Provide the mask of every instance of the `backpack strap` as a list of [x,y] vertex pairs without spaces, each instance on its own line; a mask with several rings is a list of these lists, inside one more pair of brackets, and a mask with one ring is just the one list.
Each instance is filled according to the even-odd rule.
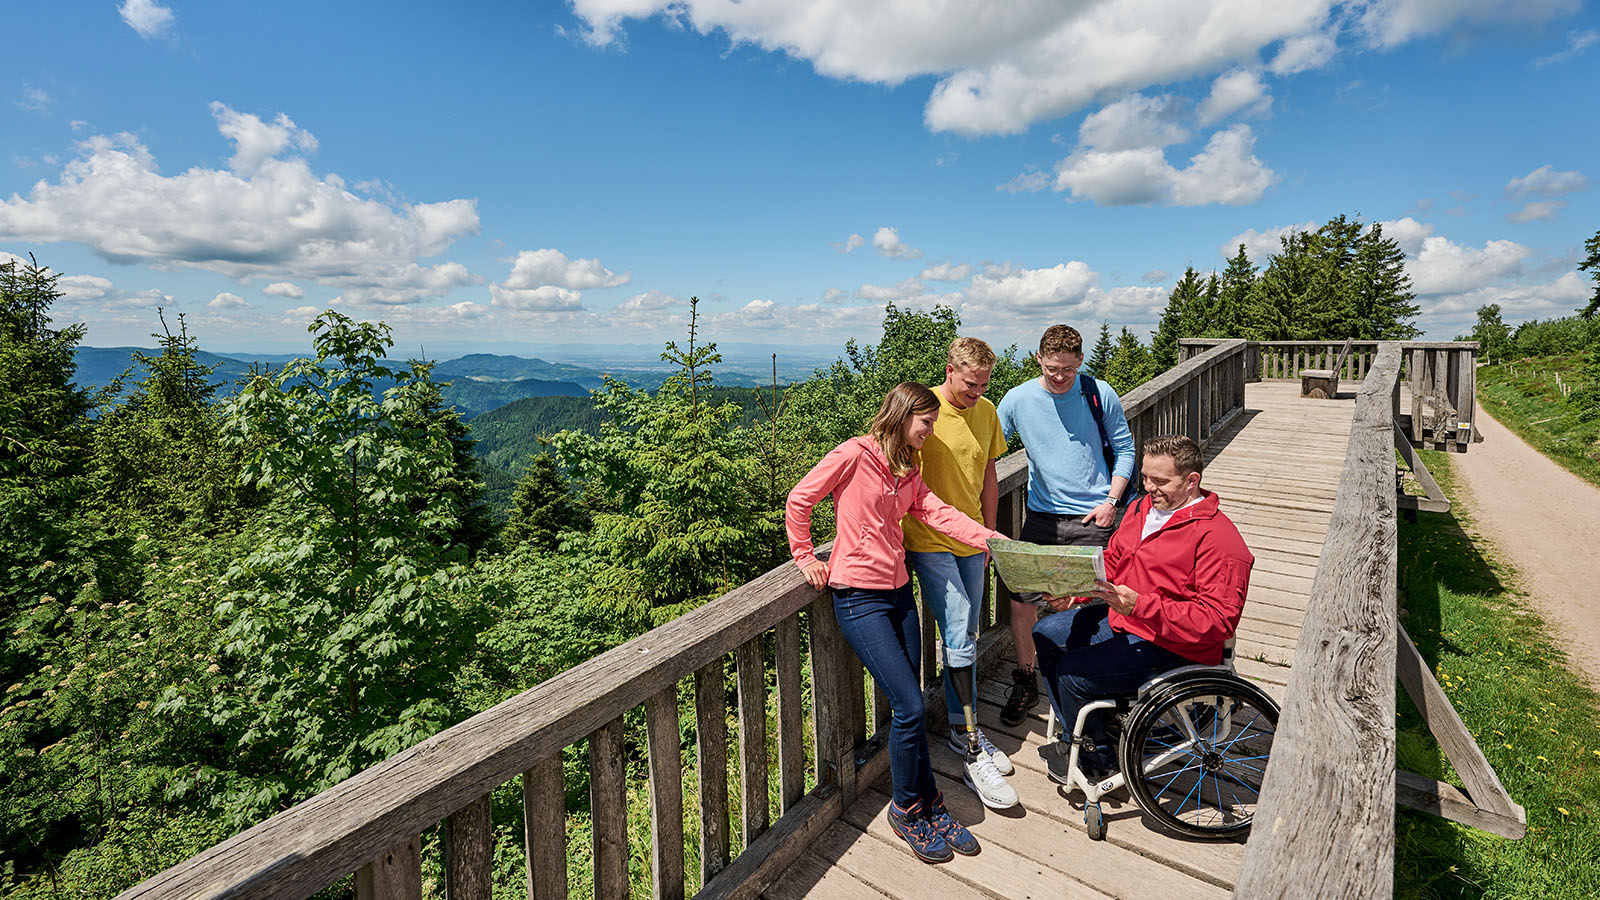
[[[1108,473],[1114,473],[1116,464],[1116,451],[1109,437],[1104,418],[1105,414],[1096,378],[1081,370],[1077,377],[1080,388],[1096,425],[1104,458],[1106,462]],[[1119,501],[1118,507],[1126,507],[1131,503],[1138,492],[1132,478]]]

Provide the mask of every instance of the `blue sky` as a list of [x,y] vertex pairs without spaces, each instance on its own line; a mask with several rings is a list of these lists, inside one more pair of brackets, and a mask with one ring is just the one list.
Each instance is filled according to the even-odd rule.
[[306,323],[324,307],[391,324],[401,347],[424,345],[433,356],[475,351],[529,353],[563,344],[652,343],[682,338],[689,295],[700,296],[706,337],[785,348],[875,338],[884,303],[955,306],[967,332],[1025,348],[1051,322],[1149,329],[1183,268],[1216,269],[1241,241],[1261,263],[1284,231],[1343,213],[1383,225],[1403,246],[1431,337],[1466,331],[1479,304],[1500,302],[1508,322],[1571,313],[1593,290],[1574,264],[1600,224],[1599,120],[1590,84],[1600,83],[1600,17],[1579,0],[1264,0],[1206,3],[1189,0],[897,0],[741,0],[575,0],[571,3],[187,3],[177,0],[65,1],[28,7],[25,40],[12,40],[0,70],[0,252],[30,253],[63,274],[57,321],[85,321],[90,345],[150,344],[158,306],[183,313],[207,350],[302,350]]

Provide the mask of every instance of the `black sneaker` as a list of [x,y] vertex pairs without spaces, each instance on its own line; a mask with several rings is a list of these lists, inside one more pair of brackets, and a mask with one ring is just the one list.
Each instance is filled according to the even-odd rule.
[[1013,670],[1013,681],[1007,690],[1006,699],[999,716],[1001,722],[1009,727],[1019,725],[1024,720],[1027,711],[1038,703],[1039,697],[1036,674],[1033,669],[1025,670],[1019,668]]
[[[1052,782],[1071,787],[1069,762],[1071,745],[1067,740],[1057,740],[1040,748],[1038,752],[1047,764],[1047,775]],[[1092,783],[1102,781],[1119,770],[1113,755],[1109,750],[1080,748],[1079,765],[1086,780]]]

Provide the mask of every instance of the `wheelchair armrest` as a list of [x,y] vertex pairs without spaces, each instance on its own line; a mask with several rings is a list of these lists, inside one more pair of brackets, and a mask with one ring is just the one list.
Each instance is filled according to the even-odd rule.
[[1137,696],[1141,700],[1151,691],[1164,684],[1177,680],[1186,680],[1192,676],[1207,675],[1216,675],[1236,677],[1233,668],[1223,665],[1208,665],[1194,664],[1179,667],[1163,672],[1150,678],[1140,686]]

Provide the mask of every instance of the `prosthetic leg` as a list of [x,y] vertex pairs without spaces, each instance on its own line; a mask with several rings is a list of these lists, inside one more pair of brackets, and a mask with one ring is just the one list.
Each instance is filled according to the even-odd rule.
[[949,680],[962,707],[967,740],[966,762],[972,763],[981,751],[977,740],[974,686],[974,665],[968,665],[957,667],[948,667],[946,675]]

